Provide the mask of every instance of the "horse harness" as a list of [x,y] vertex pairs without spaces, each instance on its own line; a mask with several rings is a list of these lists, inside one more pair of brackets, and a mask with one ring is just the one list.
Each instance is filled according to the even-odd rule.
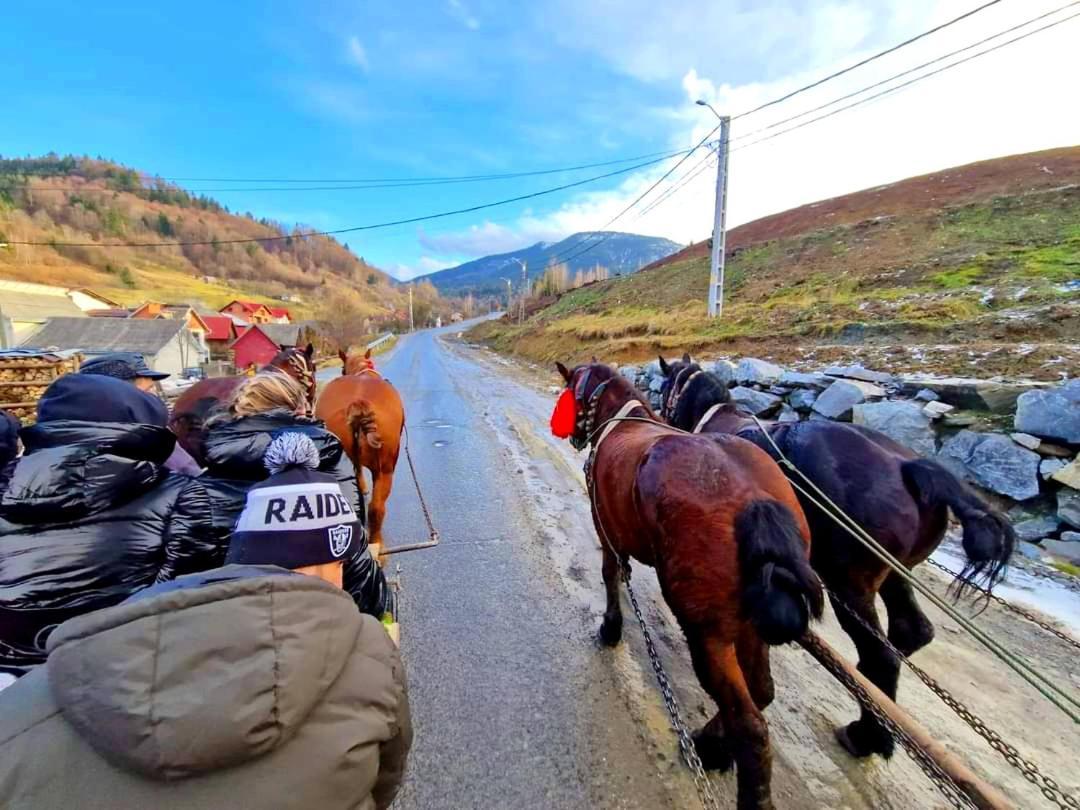
[[666,419],[672,419],[680,399],[683,394],[688,388],[691,382],[698,376],[705,372],[700,368],[692,373],[679,385],[679,378],[688,371],[690,367],[687,367],[679,372],[674,379],[663,408],[663,414]]
[[693,429],[692,433],[696,434],[700,434],[712,417],[728,403],[724,402],[719,402],[710,407],[701,418]]

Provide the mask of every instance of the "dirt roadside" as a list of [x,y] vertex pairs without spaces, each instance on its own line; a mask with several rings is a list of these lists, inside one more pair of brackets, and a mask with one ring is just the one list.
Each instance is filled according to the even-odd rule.
[[[767,711],[775,757],[773,790],[777,808],[932,808],[949,806],[923,773],[901,750],[890,760],[853,761],[836,744],[832,729],[856,717],[855,704],[845,691],[800,649],[791,647],[774,650],[772,658],[778,698]],[[532,497],[533,520],[545,538],[543,550],[553,571],[562,578],[584,638],[597,627],[602,609],[600,561],[580,469],[583,458],[550,436],[545,425],[551,408],[553,378],[486,351],[452,344],[452,348],[485,369],[485,399],[499,403],[485,415],[508,456],[516,461]],[[1080,748],[1080,728],[934,608],[926,609],[937,628],[937,639],[914,660],[1070,794],[1080,797],[1080,773],[1075,766]],[[670,782],[673,794],[686,797],[681,806],[695,807],[692,786],[680,761],[638,630],[624,598],[627,621],[624,644],[612,651],[597,649],[597,655],[609,656],[625,685],[627,709],[639,722],[640,742],[655,756],[658,778]],[[902,673],[899,702],[939,739],[1022,808],[1050,806],[1040,793],[909,673]],[[696,683],[679,629],[663,602],[652,571],[635,565],[634,580],[689,724],[697,726],[713,713],[713,704]],[[1080,659],[1069,646],[993,604],[976,619],[978,625],[1000,643],[1030,660],[1060,686],[1080,692]],[[855,650],[829,614],[817,630],[841,652],[853,659]],[[711,782],[725,806],[734,806],[734,775],[714,775]],[[947,583],[938,573],[925,567],[918,573],[943,594]]]

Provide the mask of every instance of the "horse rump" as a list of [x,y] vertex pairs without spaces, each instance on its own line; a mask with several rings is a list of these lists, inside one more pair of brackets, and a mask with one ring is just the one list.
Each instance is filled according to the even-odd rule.
[[[371,404],[366,399],[350,404],[348,411],[348,425],[352,436],[356,454],[359,459],[361,438],[372,449],[380,449],[383,444],[378,432],[378,427]],[[354,464],[359,468],[359,464],[354,460]]]
[[742,605],[744,614],[754,625],[763,640],[770,645],[784,644],[798,639],[805,633],[811,618],[820,618],[824,608],[823,588],[820,580],[810,566],[806,546],[793,514],[788,507],[775,500],[756,500],[744,507],[736,518],[735,527],[742,587]]
[[960,522],[963,530],[962,543],[967,560],[955,583],[955,596],[958,600],[968,588],[976,587],[981,579],[988,591],[1003,578],[1016,543],[1015,531],[1009,521],[980,498],[950,472],[938,463],[924,459],[915,459],[901,464],[901,474],[905,485],[915,500],[924,508],[948,507]]

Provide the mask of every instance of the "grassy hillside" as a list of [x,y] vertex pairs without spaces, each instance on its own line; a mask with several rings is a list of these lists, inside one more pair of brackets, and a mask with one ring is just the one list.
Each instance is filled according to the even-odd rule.
[[710,321],[704,315],[709,270],[708,243],[699,243],[630,277],[602,282],[566,294],[532,315],[523,327],[499,321],[479,326],[473,335],[502,350],[539,360],[580,359],[592,353],[611,360],[631,360],[678,351],[762,355],[798,365],[852,359],[893,367],[958,372],[1025,374],[1053,379],[1080,360],[1080,146],[973,164],[806,206],[746,224],[730,232],[724,318]]
[[[288,295],[300,300],[288,305],[302,316],[316,316],[320,303],[335,295],[347,296],[363,316],[385,316],[406,306],[406,295],[386,275],[331,238],[293,236],[299,231],[269,220],[233,213],[212,199],[191,194],[174,185],[106,160],[50,156],[39,159],[0,159],[0,242],[12,241],[88,243],[86,247],[10,245],[0,249],[0,277],[49,284],[92,287],[127,305],[150,299],[201,304],[214,309],[239,296],[267,299]],[[230,244],[228,240],[286,236],[275,242]],[[165,246],[162,242],[205,242],[201,245]],[[116,247],[117,242],[144,243],[144,247]]]

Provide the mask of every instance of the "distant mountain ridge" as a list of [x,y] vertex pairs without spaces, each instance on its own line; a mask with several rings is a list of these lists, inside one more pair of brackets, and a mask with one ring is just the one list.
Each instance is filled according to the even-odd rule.
[[668,239],[618,232],[595,231],[576,233],[557,243],[539,242],[520,250],[478,258],[455,267],[422,276],[416,280],[429,280],[443,295],[459,295],[471,292],[477,295],[505,293],[505,278],[512,279],[516,291],[520,282],[521,268],[516,259],[526,262],[529,280],[540,278],[552,260],[567,264],[571,274],[598,266],[607,268],[611,274],[630,274],[679,250],[684,247]]

